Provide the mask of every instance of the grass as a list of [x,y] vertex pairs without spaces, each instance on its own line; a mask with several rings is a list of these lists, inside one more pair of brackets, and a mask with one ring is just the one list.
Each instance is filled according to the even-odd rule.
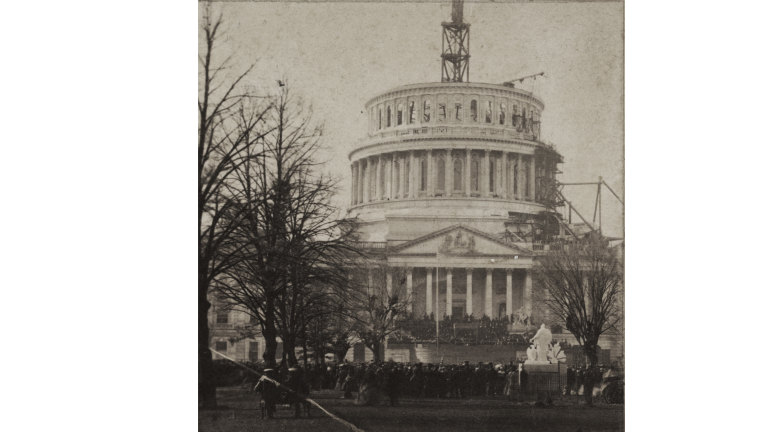
[[[449,399],[403,399],[398,407],[381,406],[366,407],[354,406],[352,401],[339,399],[340,393],[331,391],[315,392],[312,397],[325,408],[367,432],[391,431],[414,432],[431,431],[450,432],[501,431],[526,432],[530,431],[583,432],[624,431],[624,406],[598,404],[593,407],[586,407],[569,398],[555,401],[555,406],[550,408],[537,408],[528,403],[515,403],[496,398],[455,400]],[[275,420],[261,419],[257,395],[235,387],[218,389],[219,404],[227,408],[214,411],[199,411],[199,432],[251,432],[294,431],[298,432],[343,431],[349,430],[313,407],[312,418],[292,419],[293,412],[285,408],[279,408]]]

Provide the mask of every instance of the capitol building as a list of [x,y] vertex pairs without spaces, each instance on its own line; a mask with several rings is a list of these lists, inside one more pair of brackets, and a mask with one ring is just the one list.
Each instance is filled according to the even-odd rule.
[[536,244],[535,226],[548,216],[555,217],[547,206],[545,188],[553,183],[563,158],[553,147],[540,141],[542,101],[529,92],[506,85],[459,82],[444,82],[401,86],[377,95],[366,104],[368,131],[364,141],[350,153],[351,179],[350,216],[359,220],[361,246],[372,252],[378,251],[389,267],[402,267],[407,273],[407,292],[414,315],[511,317],[515,314],[532,315],[534,282],[531,270],[537,255],[544,246]]

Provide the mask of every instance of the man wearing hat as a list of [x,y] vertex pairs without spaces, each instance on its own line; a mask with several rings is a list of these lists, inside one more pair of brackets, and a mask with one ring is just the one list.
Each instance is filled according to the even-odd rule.
[[276,403],[278,396],[277,388],[272,380],[276,380],[277,376],[275,370],[271,368],[264,369],[264,373],[255,386],[253,391],[261,391],[262,405],[262,419],[266,411],[267,418],[272,419],[276,408]]
[[304,399],[308,395],[308,390],[304,382],[301,368],[293,366],[289,368],[288,371],[287,387],[293,391],[288,393],[288,402],[294,406],[294,415],[297,419],[301,414],[301,406],[305,405],[308,411],[308,405]]

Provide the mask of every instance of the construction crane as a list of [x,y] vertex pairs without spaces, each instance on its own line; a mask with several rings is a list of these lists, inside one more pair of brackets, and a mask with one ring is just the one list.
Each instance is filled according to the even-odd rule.
[[514,88],[515,87],[515,83],[518,82],[522,83],[524,80],[532,78],[533,80],[537,80],[535,79],[540,76],[544,77],[544,72],[540,72],[535,74],[529,75],[504,82],[503,85],[505,86]]
[[441,82],[468,82],[469,78],[469,30],[470,24],[463,22],[463,0],[452,0],[452,5],[451,22],[442,22],[443,31],[442,42],[442,55]]

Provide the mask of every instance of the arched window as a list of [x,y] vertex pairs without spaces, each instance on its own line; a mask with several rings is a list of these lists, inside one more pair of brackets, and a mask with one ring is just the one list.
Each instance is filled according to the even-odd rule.
[[479,191],[479,159],[472,159],[471,166],[471,189],[473,193]]
[[382,110],[380,107],[378,110],[378,129],[382,129]]
[[415,121],[415,102],[413,101],[412,100],[409,104],[409,124],[413,124]]
[[501,102],[500,107],[499,118],[499,122],[500,126],[505,124],[506,116],[506,104]]
[[471,120],[476,122],[477,120],[477,100],[472,100],[470,106],[470,112]]
[[462,119],[462,104],[458,102],[456,102],[454,106],[455,116],[455,120],[457,121],[461,121]]
[[437,161],[437,189],[440,191],[446,191],[445,182],[446,169],[444,159],[441,156]]
[[422,192],[426,191],[427,185],[427,162],[426,158],[422,158],[420,162],[420,188],[419,188]]
[[431,118],[431,103],[429,99],[428,99],[424,101],[423,106],[423,122],[425,123],[429,123]]
[[523,130],[527,130],[528,128],[527,117],[525,108],[522,108],[522,125],[521,125]]
[[392,123],[392,117],[391,106],[387,106],[387,114],[386,125],[387,127],[391,127]]
[[397,105],[397,125],[402,125],[403,123],[403,105],[402,103]]
[[518,181],[518,173],[519,167],[517,161],[513,161],[513,192],[516,196],[518,193],[519,188]]
[[512,125],[514,128],[518,128],[519,124],[520,124],[519,119],[518,105],[513,105],[512,121]]
[[493,114],[492,111],[492,102],[488,100],[486,107],[486,114],[485,119],[486,123],[492,123]]
[[439,103],[438,105],[438,109],[439,121],[445,121],[446,119],[446,104],[444,103]]
[[462,191],[463,189],[462,168],[462,164],[461,160],[457,159],[453,162],[453,191]]

